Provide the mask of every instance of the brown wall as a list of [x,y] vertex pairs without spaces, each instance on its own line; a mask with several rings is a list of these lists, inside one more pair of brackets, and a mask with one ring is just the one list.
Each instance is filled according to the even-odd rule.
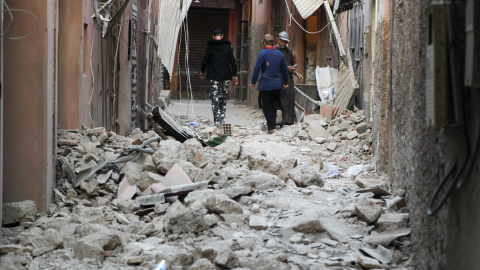
[[[290,37],[290,41],[288,45],[290,49],[294,51],[297,61],[297,72],[304,75],[305,49],[306,42],[305,38],[305,33],[292,19],[292,23],[289,25],[287,24],[286,30]],[[293,1],[289,0],[289,7],[296,21],[305,29],[306,27],[306,23],[299,13]],[[286,15],[287,21],[288,23],[290,16],[286,9],[287,14]],[[298,81],[294,75],[295,82],[299,82]]]
[[81,72],[80,105],[80,123],[90,128],[94,126],[94,121],[91,112],[92,103],[91,99],[92,89],[92,78],[90,57],[92,53],[91,49],[93,28],[93,20],[91,17],[94,12],[92,8],[93,1],[89,0],[82,0],[82,21],[79,26],[82,28],[81,51],[81,59],[80,64]]
[[[53,53],[54,37],[53,32],[54,24],[55,0],[50,2],[22,0],[6,1],[11,9],[25,9],[35,14],[38,18],[38,27],[32,35],[20,40],[4,39],[4,74],[4,133],[3,166],[4,170],[3,203],[30,199],[35,201],[38,211],[46,211],[50,200],[53,178],[53,156],[54,134],[53,125],[54,113],[53,109],[54,95],[53,73],[54,63]],[[12,36],[20,36],[30,32],[35,28],[36,21],[24,13],[16,13],[14,18],[17,22],[8,34]]]
[[82,1],[59,1],[58,26],[59,24],[58,32],[58,92],[58,124],[60,129],[78,129],[81,127],[80,116],[80,92],[82,83],[81,79],[83,71],[83,57],[82,50],[83,44],[82,40],[83,34],[82,11]]

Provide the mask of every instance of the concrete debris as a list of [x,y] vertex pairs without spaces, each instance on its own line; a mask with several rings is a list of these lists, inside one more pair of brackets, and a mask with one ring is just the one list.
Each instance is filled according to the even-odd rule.
[[6,226],[15,224],[24,221],[35,221],[35,216],[37,212],[36,205],[33,201],[27,200],[22,202],[4,203],[2,206],[2,224]]
[[[102,128],[79,131],[61,131],[58,146],[58,171],[53,202],[46,213],[38,213],[32,201],[3,204],[3,242],[0,246],[0,264],[24,269],[152,269],[158,261],[165,260],[171,269],[277,269],[378,268],[408,267],[402,259],[410,256],[409,243],[408,212],[405,206],[404,192],[392,190],[385,176],[377,175],[372,166],[371,128],[364,122],[361,111],[354,113],[346,111],[330,121],[319,115],[304,115],[305,122],[280,128],[274,135],[265,135],[260,124],[242,127],[232,125],[231,135],[217,147],[204,146],[196,139],[187,139],[183,143],[170,139],[160,140],[155,132],[136,129],[127,137],[117,135]],[[397,238],[395,253],[387,247]]]
[[331,142],[327,145],[327,149],[331,151],[335,151],[336,147],[337,149],[337,144],[335,142]]
[[204,258],[198,260],[190,266],[189,270],[216,270],[215,265],[211,263],[208,259]]
[[231,199],[227,196],[223,194],[219,193],[220,194],[215,194],[207,199],[205,204],[205,208],[209,211],[218,214],[242,214],[243,212],[243,208],[235,201]]
[[355,183],[356,183],[358,187],[365,189],[374,188],[381,188],[386,189],[387,187],[387,186],[386,182],[380,179],[365,178],[361,177],[362,178],[357,178]]
[[288,176],[300,187],[305,187],[309,186],[314,185],[321,187],[324,185],[324,180],[323,178],[317,170],[310,166],[299,166],[288,172]]
[[393,258],[393,251],[382,246],[383,245],[377,245],[379,246],[375,249],[365,248],[361,248],[360,250],[373,258],[385,264],[387,264],[391,262]]
[[387,201],[386,207],[389,209],[394,210],[398,210],[404,207],[406,207],[406,202],[404,198],[397,196],[393,198],[388,200],[387,198],[386,202]]
[[377,234],[372,234],[368,236],[364,237],[363,241],[370,244],[375,245],[379,245],[388,246],[395,239],[404,236],[409,235],[411,232],[411,228],[400,228],[396,229],[382,232]]
[[409,214],[407,213],[385,213],[378,219],[377,224],[378,227],[380,231],[384,231],[391,230],[399,228],[406,227],[409,219]]
[[161,141],[159,148],[152,157],[155,164],[159,172],[166,174],[178,161],[183,160],[187,160],[187,154],[182,143],[174,140],[167,140],[165,141]]
[[136,198],[136,202],[140,204],[142,206],[147,206],[156,205],[156,203],[165,203],[165,199],[164,194],[155,194],[151,195],[141,196]]
[[318,121],[312,121],[310,122],[309,123],[309,127],[308,131],[310,136],[310,138],[324,138],[326,139],[330,137],[332,135],[322,126],[322,122]]
[[381,269],[382,267],[380,263],[376,260],[375,259],[363,256],[359,256],[357,260],[358,263],[362,266],[367,269]]
[[251,216],[249,222],[249,227],[253,229],[260,230],[266,230],[268,226],[267,220],[265,217],[261,216]]
[[382,208],[378,205],[377,205],[372,201],[365,197],[361,197],[355,204],[355,207],[358,218],[370,224],[374,222],[380,216],[382,212]]
[[124,178],[120,183],[118,188],[118,192],[117,197],[119,198],[130,199],[135,195],[137,190],[136,186],[134,186],[130,185],[128,180],[125,176]]

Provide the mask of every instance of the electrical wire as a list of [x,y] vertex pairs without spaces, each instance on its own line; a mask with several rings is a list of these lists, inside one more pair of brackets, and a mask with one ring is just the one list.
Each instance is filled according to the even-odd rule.
[[36,23],[34,29],[29,33],[23,36],[15,37],[13,37],[9,35],[8,38],[14,40],[18,40],[26,38],[33,34],[37,29],[39,24],[39,20],[37,16],[33,13],[24,9],[10,9],[6,2],[3,2],[7,9],[10,15],[11,19],[11,20],[4,33],[1,34],[4,35],[10,30],[13,28],[15,21],[14,17],[12,13],[13,12],[23,12],[28,14],[32,16],[36,21]]
[[[427,207],[427,215],[433,216],[448,199],[455,185],[459,188],[463,185],[464,181],[469,177],[472,171],[473,165],[477,158],[480,151],[480,131],[477,129],[478,136],[474,145],[473,152],[471,149],[471,138],[469,137],[470,131],[469,126],[464,123],[463,126],[463,131],[465,135],[466,149],[466,157],[457,171],[456,168],[456,164],[453,166],[440,182],[431,198]],[[449,48],[448,54],[450,58],[449,60],[452,61],[454,53],[453,49],[455,48],[453,33],[448,30],[446,34],[449,44],[448,48]],[[451,64],[451,70],[453,87],[457,93],[462,89],[458,87],[457,81],[455,76],[457,72]],[[463,101],[462,118],[466,121],[468,112],[467,111],[466,100],[464,94],[460,97]],[[447,23],[450,25],[457,21],[455,19],[451,20],[448,10],[444,10],[443,18],[446,18]],[[456,172],[452,181],[451,179],[453,172]],[[443,190],[447,191],[440,196],[440,194]],[[453,10],[451,14],[457,14]],[[455,5],[452,5],[452,9],[454,9]]]
[[92,37],[90,55],[90,64],[92,79],[92,89],[90,98],[88,106],[88,109],[91,122],[92,128],[94,128],[94,122],[91,113],[91,107],[93,98],[93,94],[95,90],[95,82],[93,66],[92,61],[93,50],[94,38],[94,31],[90,31],[92,32]]
[[[300,23],[296,21],[292,14],[288,5],[288,4],[287,0],[285,0],[285,2],[289,16],[290,21],[289,25],[291,25],[291,23],[292,19],[303,31],[309,34],[317,34],[323,31],[337,18],[338,14],[335,15],[334,19],[330,21],[320,30],[315,32],[311,32],[302,27]],[[325,5],[325,3],[322,4]]]
[[185,20],[184,26],[185,30],[185,40],[186,40],[185,44],[186,48],[185,61],[185,65],[187,76],[187,92],[189,96],[190,106],[191,104],[193,118],[195,122],[198,122],[197,119],[195,112],[193,101],[193,92],[191,82],[191,75],[189,65],[189,47],[190,43],[189,40],[188,19],[188,15],[187,13]]
[[115,105],[116,101],[116,97],[115,90],[116,85],[117,69],[116,70],[118,51],[119,51],[119,47],[121,32],[123,24],[123,14],[122,17],[120,21],[120,23],[117,40],[117,44],[115,53],[114,66],[113,87],[113,91],[112,116],[111,122],[112,126],[115,122],[116,116],[115,110],[116,106]]

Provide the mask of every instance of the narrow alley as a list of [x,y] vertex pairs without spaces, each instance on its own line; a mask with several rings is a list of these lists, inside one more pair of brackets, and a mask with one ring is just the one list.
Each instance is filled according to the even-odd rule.
[[474,102],[480,100],[480,16],[480,5],[473,0],[438,1],[434,0],[103,0],[61,1],[0,0],[0,269],[143,269],[148,270],[293,269],[480,269],[480,236],[475,232],[480,225],[480,213],[475,209],[480,199],[480,109]]

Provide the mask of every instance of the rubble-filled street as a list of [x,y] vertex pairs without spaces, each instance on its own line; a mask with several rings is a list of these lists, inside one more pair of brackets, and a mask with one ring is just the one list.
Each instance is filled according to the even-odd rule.
[[305,116],[303,123],[284,127],[274,134],[268,135],[261,130],[260,119],[252,119],[250,126],[233,126],[232,135],[216,147],[204,146],[194,137],[182,143],[173,139],[161,140],[154,131],[143,132],[136,130],[126,137],[107,132],[103,128],[59,132],[58,142],[59,168],[54,201],[47,213],[37,214],[33,200],[3,205],[4,227],[0,261],[3,269],[152,269],[163,259],[171,269],[408,269],[411,255],[409,236],[409,217],[402,190],[391,190],[386,176],[378,175],[372,165],[371,129],[364,121],[363,112],[346,112],[328,123],[318,114]]

